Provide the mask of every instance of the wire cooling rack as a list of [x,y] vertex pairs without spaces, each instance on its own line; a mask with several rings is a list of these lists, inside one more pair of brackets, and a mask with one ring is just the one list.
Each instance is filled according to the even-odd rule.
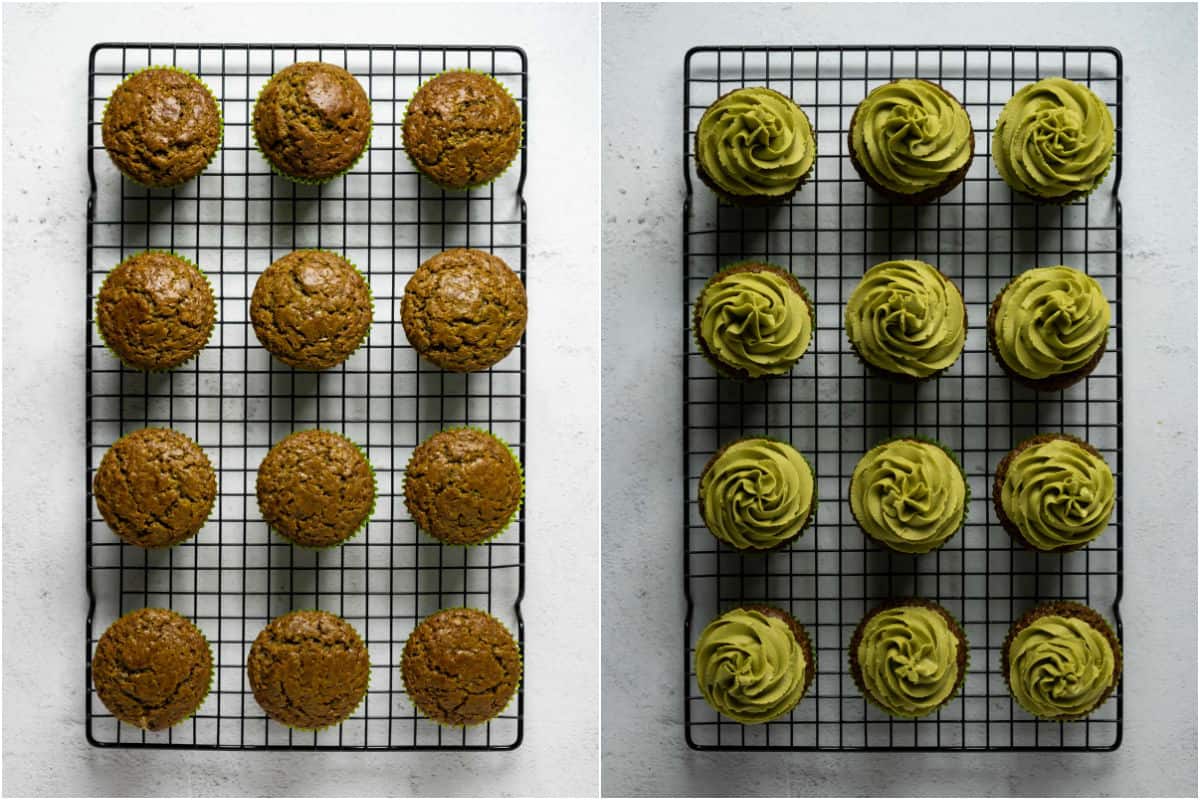
[[[525,643],[520,604],[524,586],[525,514],[495,541],[473,548],[448,547],[417,531],[404,506],[402,480],[409,454],[418,443],[443,427],[466,424],[487,428],[508,441],[525,464],[526,345],[486,372],[464,375],[443,372],[419,360],[404,338],[398,307],[405,283],[421,261],[448,247],[467,246],[493,251],[526,278],[525,145],[513,167],[489,188],[448,194],[420,179],[402,152],[400,126],[404,105],[420,82],[448,68],[467,67],[493,74],[511,90],[528,122],[526,54],[517,47],[207,44],[98,44],[91,52],[89,67],[88,151],[90,184],[87,240],[87,575],[89,600],[85,705],[88,739],[93,745],[238,749],[514,749],[523,739],[523,691],[504,714],[482,727],[445,729],[418,715],[404,692],[398,666],[406,637],[419,620],[443,607],[468,606],[489,610]],[[374,322],[367,342],[344,365],[318,373],[295,371],[268,356],[248,323],[248,301],[257,277],[275,259],[300,247],[323,247],[345,254],[368,278],[374,297]],[[197,440],[218,470],[219,498],[210,519],[195,538],[167,551],[144,551],[121,543],[102,520],[89,492],[95,470],[108,446],[122,434],[147,426],[170,426]],[[317,733],[293,731],[265,718],[245,680],[245,658],[256,635],[274,616],[302,608],[320,608],[344,616],[364,638],[371,656],[371,683],[366,699],[348,721]],[[248,124],[257,92],[275,71],[304,59],[332,62],[353,72],[372,99],[373,129],[369,152],[349,174],[322,187],[302,186],[275,176],[255,148]],[[205,270],[219,299],[217,330],[199,357],[170,373],[146,374],[125,368],[103,347],[91,320],[95,296],[107,272],[129,254],[148,248],[173,249]],[[146,190],[122,179],[104,152],[99,131],[104,105],[118,82],[141,67],[172,64],[201,76],[220,100],[225,137],[219,156],[199,178],[173,190]],[[194,718],[165,732],[149,733],[116,722],[92,690],[90,660],[98,637],[118,615],[146,606],[168,607],[194,620],[212,645],[215,671],[212,690]],[[343,433],[362,446],[377,472],[377,509],[366,530],[336,550],[317,552],[296,548],[268,531],[258,512],[254,488],[257,467],[271,445],[291,431],[319,426]]]
[[[1122,734],[1122,690],[1084,722],[1038,722],[1013,702],[1000,672],[1000,649],[1011,623],[1039,600],[1072,599],[1092,605],[1120,625],[1118,602],[1122,591],[1121,264],[1121,55],[1113,48],[848,46],[842,47],[699,47],[685,55],[683,156],[685,181],[683,310],[686,618],[684,656],[686,739],[694,749],[869,750],[1112,750]],[[864,185],[849,162],[845,142],[853,110],[872,88],[903,76],[939,82],[966,106],[976,131],[975,158],[963,184],[931,205],[914,209],[889,203]],[[1117,162],[1103,185],[1085,202],[1045,208],[1012,193],[991,165],[991,130],[1004,103],[1024,84],[1057,74],[1084,83],[1108,103],[1117,125]],[[1063,392],[1038,394],[1011,382],[987,351],[985,324],[989,303],[1012,277],[1028,268],[1060,262],[1083,269],[1100,282],[1115,311],[1106,354],[1091,377]],[[843,306],[867,267],[890,258],[917,258],[936,264],[963,291],[970,328],[962,358],[936,381],[907,387],[869,376],[849,349],[842,326]],[[817,163],[809,182],[781,209],[740,209],[716,204],[715,196],[694,178],[693,138],[701,114],[719,95],[746,85],[767,85],[793,98],[808,113],[817,133]],[[1117,504],[1109,530],[1083,550],[1063,555],[1031,553],[1014,544],[997,520],[990,501],[993,470],[1010,448],[1031,434],[1058,431],[1075,434],[1100,449],[1117,477]],[[690,334],[691,304],[708,278],[729,261],[758,257],[790,268],[811,295],[817,315],[812,348],[786,378],[741,383],[720,378],[699,353]],[[933,716],[917,721],[894,720],[864,700],[847,670],[848,645],[856,625],[871,607],[895,595],[918,595],[941,603],[962,622],[969,641],[969,671],[962,693]],[[766,724],[747,727],[720,716],[698,695],[693,668],[695,639],[712,617],[745,602],[768,602],[788,610],[809,630],[818,673],[808,695],[790,715]],[[971,489],[968,524],[938,551],[922,556],[897,555],[873,543],[857,528],[845,491],[858,457],[884,438],[913,432],[938,439],[961,456]],[[700,471],[719,446],[751,433],[788,439],[814,464],[820,501],[815,527],[781,553],[742,555],[718,542],[702,524],[695,500]]]

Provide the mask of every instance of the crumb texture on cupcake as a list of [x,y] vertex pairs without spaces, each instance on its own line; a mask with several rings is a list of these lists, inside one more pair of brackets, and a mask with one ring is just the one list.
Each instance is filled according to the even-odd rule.
[[145,730],[160,731],[182,722],[200,707],[208,693],[212,675],[212,654],[206,639],[190,621],[173,611],[156,608],[144,608],[126,614],[113,623],[101,636],[92,660],[92,678],[99,699],[117,719]]
[[783,544],[799,535],[810,517],[815,499],[814,477],[807,461],[791,445],[765,438],[748,438],[734,442],[722,450],[706,468],[699,482],[699,500],[702,519],[715,537],[741,550],[767,550]]
[[456,608],[437,612],[423,620],[414,630],[405,643],[401,666],[405,690],[414,704],[424,715],[443,725],[462,726],[481,724],[503,713],[518,688],[522,673],[521,655],[515,639],[497,619],[478,609]]

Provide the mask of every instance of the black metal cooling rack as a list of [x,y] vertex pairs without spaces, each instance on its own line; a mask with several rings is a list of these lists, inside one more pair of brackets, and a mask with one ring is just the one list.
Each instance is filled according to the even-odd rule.
[[[1119,51],[1105,47],[927,46],[842,46],[834,47],[698,47],[684,59],[683,157],[686,192],[683,233],[685,590],[689,606],[684,627],[685,726],[687,743],[697,750],[1112,750],[1122,741],[1122,690],[1084,722],[1037,722],[1012,701],[999,669],[1000,649],[1010,624],[1038,600],[1075,599],[1109,614],[1121,633],[1122,547],[1121,208],[1120,204],[1122,63]],[[915,209],[889,203],[864,185],[849,162],[845,144],[851,114],[871,88],[901,77],[923,77],[943,85],[966,106],[976,130],[976,155],[964,183],[937,202]],[[991,130],[1004,103],[1024,84],[1053,74],[1084,82],[1109,104],[1117,126],[1117,162],[1104,184],[1089,199],[1060,208],[1039,206],[1011,192],[991,165]],[[985,323],[989,303],[1013,275],[1031,267],[1056,263],[1081,267],[1102,284],[1115,312],[1106,354],[1091,377],[1065,391],[1039,395],[1010,381],[986,350]],[[845,342],[841,315],[849,294],[869,265],[892,258],[919,258],[935,264],[958,284],[966,301],[970,328],[961,360],[936,381],[909,387],[868,376]],[[718,204],[710,191],[693,179],[693,135],[702,112],[721,94],[746,85],[768,85],[793,98],[811,117],[818,139],[817,162],[809,183],[779,209],[740,209]],[[990,501],[993,470],[1009,448],[1031,434],[1054,431],[1076,434],[1100,449],[1117,477],[1117,504],[1109,530],[1083,550],[1063,555],[1030,553],[1015,545],[996,519]],[[697,350],[690,333],[691,304],[705,282],[721,265],[756,256],[790,268],[811,295],[817,313],[813,346],[788,377],[752,383],[720,379]],[[889,596],[914,594],[939,601],[962,622],[970,644],[970,668],[962,693],[933,716],[917,721],[894,720],[862,699],[847,669],[847,650],[853,630],[867,610]],[[810,631],[818,672],[808,695],[791,715],[763,725],[745,726],[720,716],[698,695],[692,663],[695,639],[710,619],[735,605],[756,600],[788,609]],[[896,555],[867,540],[850,515],[845,490],[860,454],[888,436],[915,433],[934,437],[960,454],[972,491],[968,524],[934,555]],[[815,465],[820,501],[814,529],[781,553],[742,555],[716,541],[703,525],[694,500],[700,471],[719,446],[749,433],[789,439]]]
[[[94,46],[89,61],[87,286],[86,397],[87,662],[85,704],[87,738],[93,745],[222,749],[514,749],[523,740],[524,690],[505,713],[482,727],[445,729],[418,715],[404,693],[398,666],[406,637],[419,620],[445,606],[474,606],[496,614],[525,645],[520,606],[524,588],[525,513],[499,538],[475,548],[451,548],[417,532],[404,506],[401,476],[416,444],[443,427],[466,424],[487,428],[508,441],[526,463],[526,344],[492,369],[468,375],[445,373],[418,359],[403,336],[398,309],[404,285],[421,261],[450,246],[490,249],[526,277],[525,142],[515,165],[488,188],[449,194],[420,179],[402,152],[400,129],[404,105],[420,82],[448,68],[467,67],[493,74],[510,89],[528,123],[528,60],[519,47],[452,46],[106,43]],[[291,609],[318,607],[344,616],[366,640],[373,665],[367,698],[347,722],[319,733],[292,731],[266,719],[246,684],[244,664],[249,645],[270,619]],[[341,366],[318,373],[294,371],[267,356],[248,322],[248,300],[256,278],[273,260],[298,247],[325,247],[345,254],[368,278],[374,297],[374,323],[367,343]],[[208,522],[195,538],[164,553],[125,546],[108,530],[90,495],[93,474],[107,447],[123,433],[149,425],[174,427],[199,442],[217,468],[220,498]],[[372,101],[373,129],[369,152],[348,175],[321,187],[300,186],[275,176],[254,146],[248,123],[256,93],[275,70],[304,59],[343,65],[360,80]],[[198,358],[171,372],[149,375],[123,368],[100,342],[91,320],[95,295],[108,271],[130,253],[149,248],[173,249],[205,270],[219,299],[217,330]],[[195,621],[213,646],[215,674],[211,693],[193,718],[165,732],[149,733],[116,722],[91,689],[90,659],[99,636],[118,615],[145,606],[170,607]],[[199,178],[173,190],[147,190],[121,179],[99,140],[103,107],[117,82],[141,67],[171,64],[203,78],[219,99],[224,119],[224,143],[216,159]],[[295,428],[329,427],[360,443],[375,468],[378,484],[376,512],[364,532],[334,551],[316,552],[295,548],[266,530],[253,492],[256,469],[270,446]]]

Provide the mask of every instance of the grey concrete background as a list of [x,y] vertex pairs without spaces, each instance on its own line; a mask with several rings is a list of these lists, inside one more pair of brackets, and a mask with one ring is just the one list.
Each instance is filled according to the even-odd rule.
[[[603,634],[602,792],[606,795],[1186,795],[1196,795],[1196,133],[1196,11],[1194,5],[781,5],[612,5],[602,11],[603,216],[602,440]],[[683,55],[690,46],[729,44],[946,43],[1115,44],[1125,56],[1124,301],[1126,388],[1126,582],[1122,609],[1127,657],[1125,744],[1112,754],[707,754],[688,751],[683,738],[680,663],[683,615],[680,486],[680,263],[683,184],[679,139]]]
[[[597,7],[513,7],[505,6],[148,4],[115,6],[7,5],[4,9],[4,399],[3,791],[5,795],[347,795],[595,795],[598,785],[597,551],[598,349],[598,200]],[[530,67],[530,145],[526,196],[530,212],[529,438],[527,588],[524,604],[528,648],[525,743],[513,753],[218,753],[92,749],[85,742],[83,726],[84,549],[80,511],[83,506],[83,424],[84,216],[87,191],[85,148],[87,54],[94,42],[111,41],[281,41],[516,44],[527,49]]]

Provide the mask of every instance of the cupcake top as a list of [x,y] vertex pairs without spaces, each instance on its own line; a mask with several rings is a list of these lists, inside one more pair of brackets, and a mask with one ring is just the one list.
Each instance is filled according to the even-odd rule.
[[102,516],[116,535],[129,544],[146,548],[168,547],[186,540],[197,534],[210,514],[217,492],[216,476],[212,466],[201,448],[184,434],[165,428],[144,428],[130,433],[117,440],[105,454],[94,477],[93,494]]
[[160,731],[177,724],[193,714],[201,705],[209,690],[212,676],[212,654],[205,637],[190,621],[173,611],[155,608],[143,608],[121,616],[101,635],[92,660],[92,679],[99,699],[117,719],[145,730]]
[[454,608],[437,612],[423,620],[412,632],[405,643],[401,663],[402,677],[406,691],[415,706],[426,716],[443,725],[458,726],[482,724],[502,713],[516,692],[522,675],[521,655],[517,642],[499,620],[478,609]]
[[1085,273],[1067,266],[1058,265],[1027,270],[1014,278],[1002,292],[994,305],[991,334],[999,356],[1009,369],[1028,379],[1037,380],[1082,370],[1104,349],[1111,315],[1111,308],[1100,285]]
[[269,717],[288,727],[309,730],[321,729],[341,722],[350,716],[366,694],[370,676],[370,661],[367,648],[353,626],[336,615],[321,610],[299,610],[275,618],[259,633],[250,649],[246,664],[247,677],[256,701]]
[[974,153],[974,135],[969,115],[959,102],[938,85],[921,79],[902,79],[883,85],[870,92],[857,108],[851,123],[850,144],[854,163],[871,181],[886,190],[903,195],[915,195],[946,183],[969,165]]
[[743,262],[730,266],[713,276],[701,291],[694,312],[694,331],[699,343],[711,360],[735,376],[752,378],[786,374],[809,348],[814,328],[813,313],[806,295],[794,277],[780,267],[758,262]]
[[966,338],[966,310],[961,294],[955,285],[931,264],[915,260],[881,262],[869,269],[852,293],[845,310],[845,322],[848,338],[859,356],[869,364],[886,372],[915,379],[925,379],[949,367],[960,357]]
[[372,122],[370,101],[357,79],[343,68],[325,62],[301,62],[286,67],[275,74],[261,90],[253,110],[253,130],[258,148],[275,169],[287,177],[304,182],[325,182],[350,169],[366,149],[370,138]]
[[878,445],[863,456],[855,467],[850,484],[851,509],[857,522],[869,536],[895,551],[914,554],[926,553],[944,544],[963,524],[967,497],[966,481],[961,469],[951,456],[939,445],[902,437]]
[[193,75],[173,67],[150,67],[128,77],[114,91],[104,111],[101,128],[102,140],[111,160],[125,176],[145,186],[160,188],[176,186],[199,175],[213,159],[221,143],[223,130],[221,116],[216,100],[206,86]]
[[811,171],[816,155],[816,143],[808,116],[790,99],[777,91],[763,87],[751,87],[732,91],[717,99],[706,111],[698,124],[695,147],[700,174],[719,191],[735,197],[783,197],[792,193]]
[[1054,76],[1023,87],[1009,100],[998,117],[994,133],[992,152],[998,172],[1011,187],[1036,198],[1064,202],[1089,193],[1101,183],[1111,164],[1115,151],[1115,128],[1111,114],[1105,103],[1085,85]]
[[723,449],[706,468],[699,481],[699,500],[701,515],[709,529],[717,538],[738,549],[767,550],[778,546],[797,536],[810,518],[815,499],[814,480],[811,468],[802,455],[789,445],[766,438],[748,438],[734,442]]
[[1018,530],[1022,538],[1038,550],[1048,551],[1081,547],[1101,535],[1107,527],[1115,503],[1115,484],[1113,474],[1105,461],[1099,454],[1072,437],[1049,435],[1034,438],[1016,448],[1004,467],[999,500],[1004,514]]

